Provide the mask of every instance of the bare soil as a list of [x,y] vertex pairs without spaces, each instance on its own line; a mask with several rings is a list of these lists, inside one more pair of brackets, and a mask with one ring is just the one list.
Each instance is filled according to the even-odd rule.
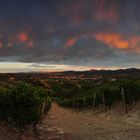
[[139,105],[134,109],[127,114],[124,114],[124,112],[122,108],[118,109],[110,110],[105,113],[101,110],[96,111],[88,110],[79,110],[79,111],[71,109],[64,108],[59,106],[55,103],[53,103],[50,111],[46,117],[43,121],[42,124],[38,125],[38,137],[36,138],[34,134],[32,132],[31,128],[26,132],[22,134],[21,134],[16,130],[8,128],[3,125],[1,125],[0,130],[0,140],[140,140],[140,112]]
[[[53,104],[52,109],[50,112],[50,116],[51,114],[53,118],[54,116],[54,120],[57,120],[57,126],[61,127],[65,133],[70,135],[72,139],[83,140],[131,140],[140,140],[140,125],[136,124],[131,121],[135,118],[138,118],[134,121],[139,122],[140,120],[140,114],[138,115],[134,115],[134,112],[131,112],[126,115],[124,114],[122,109],[118,109],[121,111],[117,112],[115,108],[115,111],[111,110],[106,112],[107,113],[101,113],[104,111],[96,111],[94,112],[90,110],[83,111],[77,111],[65,108],[60,107],[56,104]],[[115,114],[116,111],[117,113]],[[132,116],[130,115],[133,114]]]

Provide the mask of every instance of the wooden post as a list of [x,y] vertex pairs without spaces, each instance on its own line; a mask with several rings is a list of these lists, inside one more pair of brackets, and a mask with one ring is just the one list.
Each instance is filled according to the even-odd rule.
[[74,100],[74,109],[75,107],[75,98]]
[[79,108],[79,104],[77,99],[77,110]]
[[106,113],[106,105],[105,94],[103,92],[103,100],[104,110]]
[[83,98],[84,106],[85,108],[86,100],[85,95]]
[[125,88],[121,87],[121,92],[123,104],[125,107],[125,113],[128,113],[128,110],[125,97],[124,89]]
[[96,97],[96,92],[95,92],[93,100],[93,110],[95,110]]
[[42,118],[45,111],[46,103],[43,103],[41,108],[41,112]]

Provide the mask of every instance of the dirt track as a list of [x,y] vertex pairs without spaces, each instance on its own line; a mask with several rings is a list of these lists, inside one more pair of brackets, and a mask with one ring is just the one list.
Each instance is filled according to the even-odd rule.
[[[89,111],[77,111],[65,108],[59,106],[55,103],[53,103],[51,109],[49,113],[44,119],[42,123],[43,124],[38,125],[38,138],[36,139],[34,134],[33,136],[33,134],[31,129],[29,129],[26,133],[22,134],[13,129],[8,128],[2,125],[0,125],[0,140],[135,140],[140,140],[140,124],[139,126],[135,124],[126,124],[123,119],[123,121],[120,120],[122,119],[112,120],[112,118],[115,118],[116,114],[114,115],[114,111],[113,113],[112,110],[107,112],[107,117],[110,112],[112,113],[111,116],[113,116],[113,117],[108,120],[104,117],[105,116],[101,117],[99,116],[104,114],[106,113],[96,113],[92,111],[88,110]],[[138,116],[138,122],[140,119],[139,114]],[[140,111],[136,111],[137,114]],[[131,114],[134,115],[134,113]]]
[[52,107],[48,115],[48,118],[45,118],[49,121],[50,119],[50,124],[52,121],[52,127],[54,124],[54,128],[58,128],[56,129],[61,130],[62,134],[64,133],[67,134],[68,137],[64,139],[77,140],[140,140],[140,126],[132,125],[116,121],[110,120],[109,121],[105,119],[97,117],[97,115],[94,115],[92,111],[87,112],[83,112],[71,110],[69,109],[63,108],[59,106],[55,103],[54,104],[53,102]]

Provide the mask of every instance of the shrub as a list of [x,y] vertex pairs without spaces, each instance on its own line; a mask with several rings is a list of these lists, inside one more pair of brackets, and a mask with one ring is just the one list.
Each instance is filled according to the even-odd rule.
[[51,100],[49,96],[47,95],[47,91],[43,89],[36,87],[34,87],[25,83],[19,83],[18,85],[11,89],[4,91],[0,90],[0,118],[5,121],[17,127],[22,129],[23,128],[27,125],[31,124],[35,124],[39,122],[42,116],[42,105],[45,103],[45,110],[43,113],[47,113],[51,105]]

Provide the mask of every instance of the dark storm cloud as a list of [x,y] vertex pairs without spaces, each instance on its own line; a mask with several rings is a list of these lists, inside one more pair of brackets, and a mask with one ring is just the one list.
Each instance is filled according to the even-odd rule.
[[0,61],[7,61],[32,62],[56,64],[57,63],[63,64],[78,65],[78,64],[85,65],[101,65],[105,64],[109,66],[114,65],[121,65],[121,60],[123,60],[123,65],[129,65],[134,63],[138,63],[140,59],[139,55],[140,51],[139,44],[140,46],[140,16],[139,18],[140,10],[139,8],[140,4],[140,0],[23,0],[11,0],[13,1],[6,0],[4,1],[0,0]]

